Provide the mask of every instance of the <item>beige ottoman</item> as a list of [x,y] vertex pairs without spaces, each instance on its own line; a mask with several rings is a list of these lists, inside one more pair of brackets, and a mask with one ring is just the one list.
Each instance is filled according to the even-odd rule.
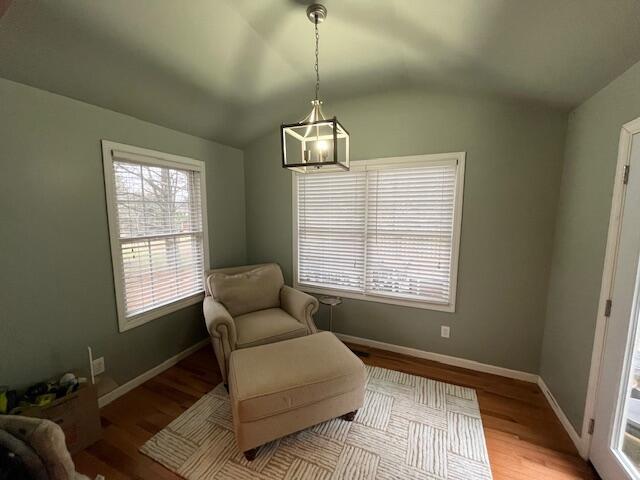
[[257,447],[273,440],[339,416],[350,422],[363,403],[366,375],[364,364],[330,332],[324,332],[275,343],[233,351],[230,356],[229,375],[229,387],[237,445],[249,461],[256,457]]

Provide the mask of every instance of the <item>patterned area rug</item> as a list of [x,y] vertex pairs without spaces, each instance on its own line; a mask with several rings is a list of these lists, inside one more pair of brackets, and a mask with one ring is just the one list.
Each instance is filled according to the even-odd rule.
[[262,446],[255,461],[247,462],[235,444],[229,399],[223,386],[219,385],[146,443],[140,450],[185,479],[280,480],[379,479],[478,480],[492,479],[475,390],[381,368],[367,366],[368,380],[364,405],[353,422],[335,419]]

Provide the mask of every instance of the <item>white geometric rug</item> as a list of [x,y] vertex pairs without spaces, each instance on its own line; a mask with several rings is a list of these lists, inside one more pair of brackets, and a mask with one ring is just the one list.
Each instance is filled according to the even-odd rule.
[[414,479],[419,480],[483,480],[492,478],[475,390],[381,368],[367,366],[368,376],[364,406],[358,412],[353,422],[335,419],[262,446],[255,460],[249,463],[237,448],[234,437],[228,395],[222,384],[204,396],[189,409],[143,445],[142,452],[188,480],[204,479],[261,480]]

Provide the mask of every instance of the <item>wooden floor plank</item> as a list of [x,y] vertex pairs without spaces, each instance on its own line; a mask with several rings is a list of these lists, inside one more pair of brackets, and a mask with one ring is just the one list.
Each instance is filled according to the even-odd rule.
[[[531,383],[465,369],[376,349],[358,346],[358,350],[371,354],[362,360],[367,364],[388,368],[476,389],[487,442],[487,447],[495,480],[543,479],[548,480],[582,479],[598,479],[597,475],[589,464],[579,457],[574,446],[537,385]],[[138,448],[220,382],[221,378],[212,349],[209,345],[191,355],[173,367],[126,394],[101,410],[105,438],[74,457],[78,471],[93,477],[100,472],[110,480],[133,479],[150,479],[171,480],[180,478],[139,452]]]

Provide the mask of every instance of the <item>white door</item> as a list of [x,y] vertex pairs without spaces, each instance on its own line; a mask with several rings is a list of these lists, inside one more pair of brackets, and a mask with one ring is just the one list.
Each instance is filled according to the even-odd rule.
[[640,296],[640,130],[626,135],[624,129],[620,147],[628,168],[628,182],[623,192],[619,232],[617,239],[617,253],[612,276],[610,315],[607,321],[602,361],[600,371],[595,412],[595,425],[590,452],[590,459],[604,480],[640,479],[640,334],[639,330]]

